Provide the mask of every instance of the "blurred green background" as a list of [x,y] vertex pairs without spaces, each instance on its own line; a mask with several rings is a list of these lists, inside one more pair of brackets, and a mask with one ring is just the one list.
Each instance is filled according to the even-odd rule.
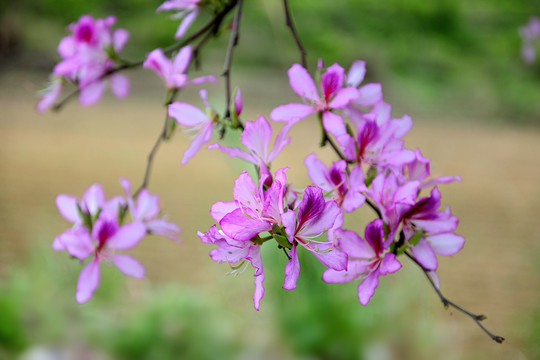
[[[208,257],[209,247],[201,243],[195,233],[213,225],[207,211],[215,200],[230,200],[232,184],[245,164],[216,152],[203,151],[185,167],[180,167],[181,154],[189,141],[179,133],[158,154],[149,191],[160,193],[162,209],[183,228],[182,247],[155,236],[145,240],[133,251],[149,272],[143,281],[126,278],[111,267],[103,267],[101,284],[90,303],[77,305],[73,297],[80,264],[50,249],[51,240],[68,225],[57,213],[53,201],[58,192],[80,196],[91,183],[101,182],[110,196],[121,192],[117,179],[122,175],[136,183],[142,176],[147,154],[161,128],[165,91],[160,79],[148,71],[131,70],[132,94],[125,102],[107,97],[91,108],[80,108],[74,101],[58,114],[35,115],[35,91],[42,87],[57,58],[55,49],[68,24],[87,12],[97,17],[115,14],[119,25],[132,32],[124,56],[136,61],[156,47],[171,45],[178,22],[165,13],[154,14],[161,1],[123,0],[24,0],[0,2],[0,253],[0,359],[540,359],[539,233],[536,214],[540,205],[540,60],[528,67],[521,59],[518,29],[533,15],[540,15],[540,2],[486,1],[322,1],[290,0],[290,6],[312,70],[320,57],[328,66],[336,61],[347,68],[355,58],[368,61],[368,80],[382,82],[386,100],[393,105],[395,115],[410,114],[417,122],[405,142],[409,148],[419,147],[432,161],[437,175],[461,175],[465,182],[442,187],[443,200],[461,220],[459,231],[468,240],[465,249],[454,257],[441,259],[440,274],[443,293],[471,311],[488,315],[486,327],[508,339],[502,346],[492,342],[467,318],[458,313],[444,310],[419,270],[404,260],[404,270],[382,280],[369,306],[363,308],[356,299],[356,284],[326,285],[319,280],[323,269],[309,255],[301,258],[302,271],[296,291],[281,290],[285,257],[270,245],[263,248],[267,290],[258,313],[252,307],[253,280],[251,267],[240,277],[224,276],[229,267],[213,263]],[[284,23],[280,1],[246,1],[240,43],[234,54],[233,85],[243,88],[246,120],[267,114],[276,105],[298,100],[288,86],[286,71],[299,55]],[[314,150],[328,164],[334,160],[330,151],[317,149],[318,129],[307,120],[292,129],[293,141],[276,161],[275,167],[291,166],[288,175],[297,189],[308,185],[303,157]],[[224,36],[209,42],[202,52],[202,74],[221,72],[228,36]],[[348,218],[346,226],[359,229],[374,216],[367,209]],[[210,88],[210,100],[219,110],[223,101],[222,85]],[[182,100],[200,104],[195,88],[181,92]],[[209,16],[202,15],[191,29],[205,22]]]

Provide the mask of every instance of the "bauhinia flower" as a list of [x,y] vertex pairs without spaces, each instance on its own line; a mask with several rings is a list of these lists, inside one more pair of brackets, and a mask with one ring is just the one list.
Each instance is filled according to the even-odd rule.
[[347,263],[347,258],[346,254],[338,250],[333,242],[315,240],[330,230],[334,225],[341,213],[340,208],[334,200],[325,201],[321,189],[313,186],[309,186],[305,189],[303,197],[298,206],[297,211],[290,210],[281,215],[285,231],[292,246],[288,254],[290,258],[285,268],[285,278],[283,288],[289,290],[295,289],[300,270],[300,266],[297,253],[297,247],[299,245],[310,251],[318,260],[326,266],[335,270],[342,270],[346,269]]
[[104,210],[100,212],[91,230],[85,227],[77,227],[67,231],[60,235],[57,240],[70,255],[83,261],[91,258],[81,271],[78,279],[76,297],[77,302],[83,303],[88,301],[99,284],[99,262],[111,262],[124,274],[141,279],[144,275],[144,269],[140,263],[129,255],[116,253],[117,251],[131,249],[146,235],[146,228],[140,221],[123,225],[118,225],[116,213]]
[[328,283],[342,283],[362,279],[361,283],[357,286],[359,302],[363,305],[367,305],[379,283],[379,276],[385,275],[389,273],[393,273],[400,269],[401,265],[393,253],[385,252],[388,248],[385,245],[383,223],[381,219],[376,219],[366,226],[364,239],[354,232],[349,230],[341,229],[336,230],[337,241],[340,249],[348,255],[348,261],[347,268],[343,270],[327,269],[323,274],[323,280]]
[[187,150],[184,153],[182,160],[182,165],[185,165],[189,159],[193,157],[202,146],[204,144],[210,141],[214,124],[218,116],[210,107],[206,98],[206,90],[200,90],[199,93],[207,109],[207,112],[211,113],[211,117],[196,107],[188,103],[179,102],[175,102],[169,105],[168,110],[168,114],[173,118],[184,128],[184,132],[195,134],[191,143]]
[[165,82],[168,89],[179,89],[189,85],[198,85],[207,82],[217,83],[217,79],[213,76],[207,76],[199,77],[189,80],[186,74],[186,71],[190,63],[192,54],[191,46],[184,46],[178,53],[172,61],[166,57],[161,49],[156,49],[151,52],[143,64],[143,67],[150,69],[157,73]]
[[[55,67],[53,71],[54,75],[68,82],[76,83],[79,90],[79,104],[86,106],[94,104],[102,96],[107,80],[114,95],[120,98],[126,97],[129,91],[129,80],[124,75],[116,73],[108,73],[114,68],[116,55],[122,50],[129,37],[129,33],[123,29],[111,30],[117,18],[110,16],[103,19],[95,19],[89,15],[83,15],[78,22],[70,25],[69,30],[73,33],[62,39],[58,47],[58,53],[62,59]],[[59,94],[60,88],[56,84],[38,104],[38,111],[43,111],[47,108],[52,106]]]
[[358,97],[358,90],[353,86],[344,87],[345,83],[345,72],[343,68],[337,64],[332,65],[322,74],[320,83],[321,95],[319,93],[313,79],[306,69],[298,64],[294,64],[288,71],[289,80],[292,90],[308,102],[308,104],[292,103],[276,107],[270,114],[270,118],[275,121],[296,122],[314,113],[321,113],[324,129],[333,135],[338,136],[346,133],[345,125],[342,117],[332,111],[334,110],[341,109],[348,105],[350,101]]

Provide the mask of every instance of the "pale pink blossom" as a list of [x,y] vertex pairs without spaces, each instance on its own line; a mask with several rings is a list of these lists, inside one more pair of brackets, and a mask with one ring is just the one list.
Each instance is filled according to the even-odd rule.
[[200,10],[198,5],[201,0],[168,0],[158,7],[156,11],[158,12],[160,11],[179,10],[179,12],[173,17],[178,18],[183,18],[183,19],[179,26],[175,35],[175,39],[179,39],[184,36],[184,35],[191,25],[196,18]]

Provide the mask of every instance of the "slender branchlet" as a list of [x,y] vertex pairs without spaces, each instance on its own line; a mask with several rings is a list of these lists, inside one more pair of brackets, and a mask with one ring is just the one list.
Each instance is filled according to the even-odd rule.
[[301,65],[305,68],[307,69],[306,52],[304,48],[303,47],[295,28],[290,12],[287,0],[283,0],[283,5],[286,24],[289,28],[297,46],[300,53],[300,57]]

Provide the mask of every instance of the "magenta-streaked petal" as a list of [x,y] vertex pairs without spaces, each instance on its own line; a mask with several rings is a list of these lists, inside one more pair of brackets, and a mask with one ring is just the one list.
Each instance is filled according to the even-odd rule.
[[182,38],[193,22],[196,18],[198,14],[198,12],[199,11],[195,10],[186,15],[179,26],[175,35],[175,39],[179,39]]
[[[317,217],[312,217],[307,212],[305,217],[306,221],[303,222],[303,227],[299,231],[299,235],[304,236],[318,235],[328,230],[332,227],[335,222],[337,218],[341,213],[340,208],[335,201],[329,201],[324,204],[324,207]],[[299,208],[298,217],[300,220],[300,211],[302,208],[302,202]],[[311,209],[307,210],[311,212]]]
[[382,87],[380,83],[369,83],[359,88],[359,94],[357,98],[353,101],[355,105],[364,106],[370,106],[374,105],[379,102],[382,101],[383,97],[382,91]]
[[289,253],[290,260],[287,262],[284,273],[285,273],[285,277],[283,287],[283,289],[292,290],[296,288],[296,283],[299,276],[300,268],[299,260],[298,258],[296,245],[293,246]]
[[379,270],[378,270],[380,275],[384,275],[398,271],[401,267],[401,263],[399,261],[393,253],[386,253],[381,262],[379,266]]
[[263,201],[261,198],[261,194],[258,190],[258,188],[254,182],[249,174],[244,170],[240,175],[234,182],[233,193],[233,199],[242,206],[255,212],[261,214],[263,207]]
[[336,139],[344,153],[345,157],[349,160],[356,160],[357,151],[356,148],[356,143],[355,139],[351,136],[346,133],[336,137]]
[[264,295],[265,289],[263,285],[264,279],[264,273],[261,273],[261,274],[255,277],[255,289],[253,297],[254,307],[257,311],[259,311],[260,305],[260,301],[263,297]]
[[348,105],[348,104],[359,96],[359,93],[357,89],[353,87],[348,87],[339,90],[335,96],[329,104],[329,107],[333,109],[339,109],[344,107]]
[[318,93],[317,88],[311,76],[305,68],[298,64],[294,64],[288,71],[289,82],[291,87],[295,93],[302,97],[315,102],[320,101]]
[[337,137],[341,135],[346,134],[346,130],[342,116],[336,114],[329,111],[324,111],[322,116],[323,120],[323,125],[326,131],[333,135]]
[[242,98],[241,89],[238,88],[236,93],[234,102],[235,106],[234,110],[235,110],[236,115],[239,116],[241,113],[243,109],[243,103]]
[[238,208],[238,204],[234,201],[226,202],[222,201],[218,201],[212,205],[210,212],[211,217],[218,223],[222,220],[225,215],[232,212]]
[[82,269],[80,274],[78,278],[76,296],[76,301],[81,304],[87,302],[92,296],[99,283],[99,261],[97,256]]
[[82,205],[83,210],[88,210],[92,215],[97,213],[97,212],[102,206],[105,200],[105,195],[102,186],[97,183],[91,186],[87,189],[83,195],[81,207]]
[[143,68],[147,68],[152,70],[158,74],[161,77],[168,83],[169,77],[172,73],[172,64],[170,60],[165,56],[162,50],[158,48],[149,53],[146,59],[143,64]]
[[129,255],[121,254],[117,254],[112,257],[113,263],[120,271],[126,275],[134,277],[139,279],[144,277],[145,271],[144,267],[140,264],[141,263]]
[[173,223],[161,218],[157,218],[159,219],[154,219],[150,221],[145,222],[146,228],[150,233],[159,235],[164,236],[174,241],[179,242],[180,240],[178,235],[181,231],[180,227]]
[[463,248],[465,240],[463,237],[453,233],[444,233],[442,234],[432,235],[426,236],[426,240],[430,243],[432,248],[436,254],[443,255],[447,256],[452,255],[458,252]]
[[342,88],[344,83],[345,77],[345,70],[338,64],[336,63],[326,69],[326,71],[321,75],[321,80],[320,84],[325,100],[327,101]]
[[273,109],[270,114],[270,118],[274,121],[289,122],[295,122],[304,118],[317,111],[313,106],[304,104],[296,103],[288,103],[290,104],[281,105]]
[[67,220],[74,223],[79,223],[80,219],[77,207],[77,199],[71,195],[61,194],[56,197],[56,205],[61,215]]
[[172,64],[172,68],[174,73],[185,73],[190,62],[192,54],[192,50],[190,45],[184,46],[186,47],[181,48],[177,55],[175,57]]
[[249,218],[239,208],[224,216],[220,223],[221,228],[224,233],[230,237],[238,241],[247,241],[261,232],[270,230],[273,226],[267,221],[257,219]]
[[188,103],[175,102],[169,105],[168,110],[169,116],[174,117],[179,124],[187,127],[191,127],[199,125],[206,122],[211,122],[207,115],[198,108]]
[[370,274],[359,284],[357,288],[358,292],[358,298],[360,303],[364,306],[368,304],[370,300],[373,295],[375,290],[377,287],[379,282],[378,278],[378,274],[379,273],[375,272]]
[[425,269],[433,271],[437,269],[438,264],[436,256],[432,248],[428,242],[424,239],[420,239],[420,241],[413,247],[411,249],[412,254],[414,257]]
[[130,87],[130,82],[128,78],[122,74],[117,73],[110,76],[109,78],[111,91],[116,97],[121,99],[127,97],[129,93]]
[[105,82],[101,80],[96,80],[80,89],[79,98],[79,103],[83,106],[90,106],[97,102],[101,97],[105,89]]
[[185,165],[189,159],[193,157],[196,153],[202,146],[204,144],[210,141],[212,135],[213,123],[209,120],[208,123],[204,125],[199,133],[192,141],[190,145],[183,155],[182,161],[182,165]]
[[289,242],[293,243],[296,229],[296,215],[294,211],[293,210],[289,210],[281,215],[282,223],[285,229]]
[[366,65],[365,61],[357,60],[352,63],[352,64],[347,75],[347,82],[346,80],[347,85],[352,85],[350,86],[358,87],[363,80],[366,72]]
[[108,239],[106,243],[106,247],[111,249],[120,250],[126,250],[131,248],[135,246],[146,234],[146,228],[143,223],[139,222],[135,222],[133,223],[127,224],[120,227],[113,236]]

